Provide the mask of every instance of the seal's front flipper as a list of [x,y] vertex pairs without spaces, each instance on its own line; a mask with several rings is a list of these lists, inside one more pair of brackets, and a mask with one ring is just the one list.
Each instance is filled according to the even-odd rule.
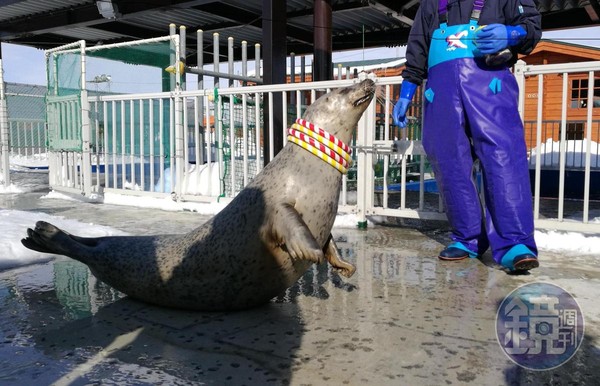
[[324,256],[323,251],[299,214],[290,204],[285,204],[275,213],[272,227],[276,242],[281,248],[289,253],[292,258],[299,259],[305,259],[313,262],[319,264],[324,261]]
[[356,267],[352,264],[342,259],[342,258],[338,251],[337,247],[331,233],[324,249],[325,257],[331,265],[335,268],[337,272],[344,276],[348,278],[352,276],[356,272]]

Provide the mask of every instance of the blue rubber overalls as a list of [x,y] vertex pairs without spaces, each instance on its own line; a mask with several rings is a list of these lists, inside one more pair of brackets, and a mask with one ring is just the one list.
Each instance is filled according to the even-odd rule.
[[[534,239],[533,213],[523,125],[517,109],[518,89],[515,78],[506,66],[488,67],[474,44],[479,14],[483,6],[483,0],[476,0],[469,24],[447,26],[445,21],[447,0],[439,0],[440,26],[433,34],[428,57],[428,78],[425,88],[425,97],[423,143],[443,197],[449,221],[453,229],[451,238],[469,252],[472,257],[482,254],[491,246],[494,261],[512,269],[512,258],[524,253],[538,254]],[[473,165],[476,157],[480,160],[484,185],[485,202],[482,208],[473,178]]]

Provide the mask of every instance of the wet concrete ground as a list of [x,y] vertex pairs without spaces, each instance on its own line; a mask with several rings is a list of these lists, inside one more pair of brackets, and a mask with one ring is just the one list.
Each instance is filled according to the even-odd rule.
[[[448,237],[444,223],[432,223],[420,226],[374,227],[366,230],[335,228],[332,232],[344,257],[357,265],[357,272],[350,280],[340,277],[326,265],[315,266],[294,286],[265,307],[236,313],[211,313],[180,311],[150,306],[127,298],[94,279],[85,266],[62,256],[49,263],[0,272],[0,385],[193,385],[197,384],[232,385],[445,385],[596,385],[600,383],[600,272],[598,256],[568,256],[541,250],[541,267],[528,275],[510,275],[492,264],[489,256],[448,263],[435,258]],[[585,333],[581,347],[568,363],[546,372],[523,369],[506,356],[496,337],[496,316],[500,302],[520,285],[540,281],[559,285],[576,298],[586,320]],[[196,213],[163,211],[55,200],[38,200],[43,191],[1,197],[0,207],[49,213],[67,218],[109,226],[134,234],[183,233],[209,219]]]

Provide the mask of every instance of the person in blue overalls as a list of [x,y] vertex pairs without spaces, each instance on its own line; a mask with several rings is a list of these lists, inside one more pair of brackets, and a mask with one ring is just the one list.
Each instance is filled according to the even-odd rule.
[[[423,144],[443,197],[448,219],[452,229],[451,242],[438,256],[443,260],[459,260],[469,257],[479,257],[490,247],[494,260],[510,271],[526,271],[539,266],[535,241],[532,203],[523,126],[518,110],[518,86],[509,68],[515,63],[518,53],[526,54],[531,52],[541,37],[541,18],[533,0],[440,0],[422,0],[409,36],[400,97],[393,110],[393,118],[396,125],[405,128],[407,109],[418,85],[426,78],[423,130]],[[476,158],[480,161],[485,191],[483,208],[473,179],[473,166]]]

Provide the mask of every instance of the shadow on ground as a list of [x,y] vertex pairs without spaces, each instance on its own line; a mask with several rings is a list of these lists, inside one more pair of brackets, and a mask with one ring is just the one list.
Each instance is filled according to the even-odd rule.
[[20,282],[3,288],[10,294],[2,299],[1,308],[12,308],[17,324],[10,326],[7,319],[2,327],[8,344],[0,352],[6,360],[0,358],[0,383],[8,385],[39,384],[100,384],[107,380],[129,384],[162,384],[185,385],[200,383],[225,384],[290,384],[293,371],[311,359],[306,353],[298,352],[306,329],[301,310],[296,301],[303,295],[326,301],[330,296],[323,284],[331,280],[334,288],[352,292],[356,287],[345,282],[325,265],[318,266],[283,294],[265,306],[240,312],[193,312],[151,306],[126,297],[93,278],[85,265],[63,258],[43,266],[23,268]]

